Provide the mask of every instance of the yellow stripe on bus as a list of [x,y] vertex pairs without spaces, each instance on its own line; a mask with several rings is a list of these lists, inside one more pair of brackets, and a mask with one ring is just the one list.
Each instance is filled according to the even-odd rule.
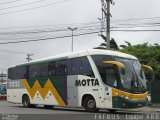
[[31,97],[33,99],[35,95],[37,90],[38,90],[43,99],[46,99],[44,98],[48,95],[47,94],[49,91],[50,90],[54,96],[57,101],[59,105],[65,105],[65,103],[62,98],[58,92],[55,87],[50,80],[51,79],[48,79],[44,87],[45,88],[42,88],[39,82],[37,81],[39,80],[36,80],[32,88],[30,87],[27,81],[28,80],[22,80],[23,85],[24,85]]
[[27,81],[28,80],[23,79],[25,80],[22,80],[23,85],[24,85],[32,99],[33,99],[36,93],[37,89],[34,88],[34,89],[30,87],[30,86]]
[[50,87],[50,90],[59,104],[60,105],[65,105],[65,103],[62,98],[59,94],[55,87],[50,80],[48,80],[45,86],[46,87]]
[[123,95],[130,98],[138,98],[136,99],[140,98],[143,98],[148,96],[148,92],[147,92],[140,94],[136,94],[130,93],[120,90],[113,88],[112,91],[112,96],[118,96],[118,94]]

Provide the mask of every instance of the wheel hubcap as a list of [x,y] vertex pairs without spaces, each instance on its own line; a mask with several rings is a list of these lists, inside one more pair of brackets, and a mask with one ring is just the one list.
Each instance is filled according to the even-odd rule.
[[87,105],[88,105],[89,108],[94,108],[95,106],[95,101],[93,100],[89,100]]

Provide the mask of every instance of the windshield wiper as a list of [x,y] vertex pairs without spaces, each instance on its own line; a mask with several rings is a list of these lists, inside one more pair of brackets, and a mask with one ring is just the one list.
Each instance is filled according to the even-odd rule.
[[135,90],[134,90],[136,87],[134,83],[135,81],[134,76],[132,71],[132,75],[131,84],[131,92],[135,92]]
[[141,89],[142,87],[144,92],[146,90],[142,83],[141,82],[138,78],[137,74],[136,76],[136,80],[140,87]]
[[[135,76],[132,71],[131,87],[131,91],[135,93],[140,93],[144,91],[145,91],[145,89],[142,83],[141,84],[138,78],[137,75]],[[136,82],[136,86],[135,84]],[[142,89],[143,89],[143,90],[142,91]]]

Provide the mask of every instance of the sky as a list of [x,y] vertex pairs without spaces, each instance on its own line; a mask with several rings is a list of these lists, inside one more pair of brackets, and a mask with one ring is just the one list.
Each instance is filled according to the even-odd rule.
[[[101,18],[101,0],[26,0],[0,0],[0,43],[17,41],[41,39],[51,37],[55,37],[63,35],[72,35],[70,30],[63,32],[56,32],[44,33],[44,32],[33,34],[29,33],[23,34],[17,34],[17,32],[24,32],[55,30],[60,28],[67,29],[67,27],[79,27],[73,34],[83,33],[79,25],[86,23],[85,25],[90,25],[92,22],[92,27],[99,24],[99,27],[94,28],[94,30],[99,30],[100,26],[99,22],[98,18]],[[66,38],[56,39],[52,39],[44,41],[30,42],[11,44],[0,44],[0,71],[6,71],[8,67],[12,65],[21,63],[26,62],[27,54],[31,53],[35,54],[31,57],[34,59],[37,59],[60,54],[71,52],[71,36]],[[141,25],[146,19],[141,20],[140,18],[154,18],[155,21],[156,19],[156,23],[160,21],[160,14],[160,10],[159,6],[160,4],[160,0],[114,0],[115,5],[111,5],[111,27],[117,27],[121,19],[126,25],[129,20],[140,19],[140,23]],[[137,32],[115,31],[111,31],[111,37],[115,39],[118,45],[125,44],[125,41],[127,41],[134,45],[139,44],[146,42],[150,44],[159,43],[160,45],[160,32],[146,31]],[[97,32],[96,34],[93,34],[81,36],[74,36],[74,51],[79,51],[93,48],[99,46],[103,41]],[[157,25],[156,27],[146,28],[145,27],[129,28],[129,29],[139,30],[150,29],[158,29]],[[139,21],[130,21],[129,24],[138,23]],[[118,28],[123,30],[128,28]],[[150,22],[155,22],[150,19],[149,23]],[[97,23],[94,26],[93,21]],[[127,20],[126,23],[122,20]],[[118,22],[114,22],[115,19]]]

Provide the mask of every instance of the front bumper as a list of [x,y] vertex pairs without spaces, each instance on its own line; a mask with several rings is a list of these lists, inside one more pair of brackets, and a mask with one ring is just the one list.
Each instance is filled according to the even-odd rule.
[[129,98],[128,99],[124,98],[124,103],[126,107],[133,108],[142,107],[146,105],[148,101],[148,98],[146,97],[144,98],[135,98],[137,99]]
[[148,102],[148,98],[147,97],[141,98],[131,98],[123,96],[115,96],[117,97],[113,97],[113,108],[136,108],[145,106]]

